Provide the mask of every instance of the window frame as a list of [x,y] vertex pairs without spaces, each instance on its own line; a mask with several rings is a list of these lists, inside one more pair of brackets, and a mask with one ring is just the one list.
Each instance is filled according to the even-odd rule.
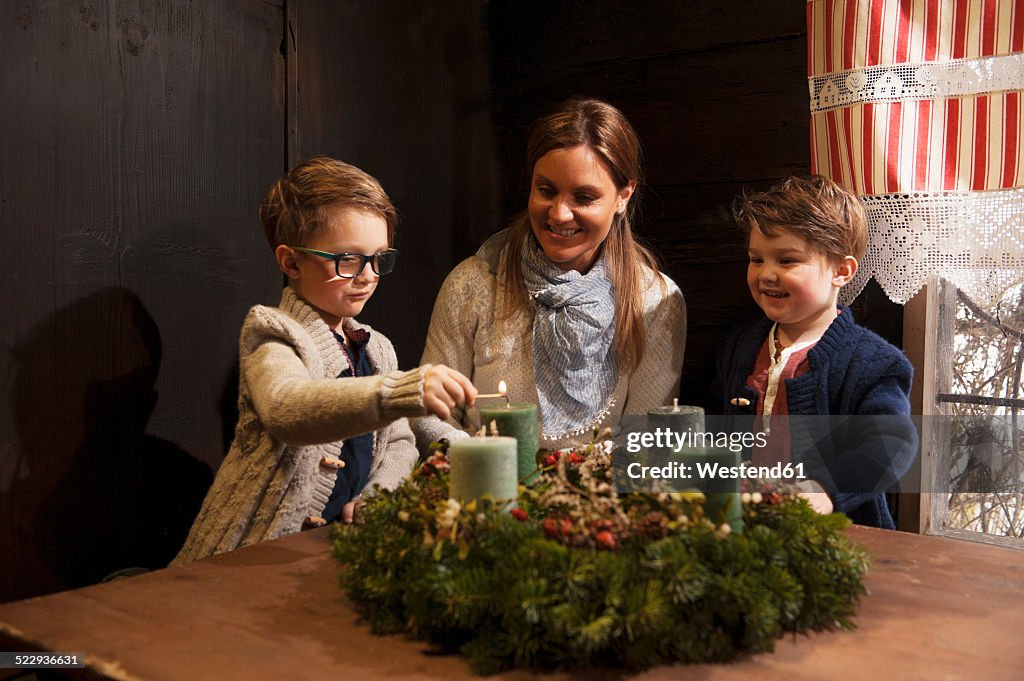
[[[939,348],[952,348],[955,332],[955,323],[949,323],[949,315],[943,310],[956,310],[956,286],[950,282],[940,282],[936,275],[932,275],[927,284],[904,307],[903,348],[915,370],[911,393],[911,413],[928,417],[943,414],[943,402],[938,401],[939,387],[952,385],[952,364],[945,365],[939,361]],[[944,522],[948,509],[948,494],[933,492],[903,492],[898,495],[898,530],[941,536],[1020,549],[1024,548],[1024,543],[1021,539],[945,527]],[[943,458],[939,453],[949,447],[948,434],[932,428],[922,428],[920,454],[906,480],[919,480],[925,489],[933,488],[932,481],[948,472],[937,470]]]

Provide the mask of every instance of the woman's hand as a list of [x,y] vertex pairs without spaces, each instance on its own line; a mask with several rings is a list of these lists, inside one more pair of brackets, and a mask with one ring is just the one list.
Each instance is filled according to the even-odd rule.
[[424,378],[424,406],[428,412],[442,419],[448,419],[454,407],[473,406],[478,391],[469,379],[461,373],[444,365],[435,365],[426,371]]

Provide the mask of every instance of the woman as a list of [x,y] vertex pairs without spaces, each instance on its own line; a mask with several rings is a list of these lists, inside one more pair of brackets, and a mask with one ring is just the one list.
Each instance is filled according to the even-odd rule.
[[[467,375],[482,392],[496,392],[499,380],[506,380],[511,401],[537,402],[545,447],[561,447],[622,415],[640,415],[677,397],[685,342],[685,303],[673,280],[658,271],[653,255],[633,238],[632,223],[640,178],[640,145],[635,132],[619,110],[598,100],[570,100],[532,126],[527,150],[532,176],[528,208],[449,274],[436,300],[422,362],[445,364]],[[474,430],[480,426],[477,410],[455,410],[448,422],[426,417],[417,424],[421,442],[458,435],[458,427]]]

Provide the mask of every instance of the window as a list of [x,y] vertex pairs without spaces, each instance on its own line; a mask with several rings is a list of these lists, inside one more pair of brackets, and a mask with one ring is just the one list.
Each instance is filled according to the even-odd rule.
[[924,389],[927,398],[924,405],[922,478],[926,483],[922,512],[926,532],[1015,546],[1024,548],[1024,471],[1022,452],[1024,445],[1024,390],[1021,383],[1024,357],[1024,285],[1013,286],[994,304],[982,306],[946,280],[937,280],[928,287],[928,312],[930,329],[926,329],[926,351]]

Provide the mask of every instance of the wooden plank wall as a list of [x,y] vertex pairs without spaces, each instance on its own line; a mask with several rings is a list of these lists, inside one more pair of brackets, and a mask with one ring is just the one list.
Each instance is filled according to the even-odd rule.
[[[732,199],[742,188],[763,189],[787,174],[809,172],[809,115],[807,101],[805,3],[759,0],[615,3],[607,0],[530,3],[531,11],[515,0],[495,0],[490,5],[495,111],[506,215],[525,208],[529,176],[523,166],[525,128],[530,122],[567,96],[597,96],[619,107],[633,123],[644,145],[647,186],[643,190],[643,227],[638,231],[653,246],[671,277],[679,284],[687,299],[689,324],[681,399],[687,404],[700,401],[711,378],[715,345],[728,328],[758,314],[745,285],[746,250],[727,213]],[[873,286],[866,297],[888,312],[874,315],[879,323],[891,319],[892,311]],[[884,331],[898,343],[901,333],[897,322]]]
[[383,279],[360,319],[383,331],[395,345],[401,367],[418,366],[434,301],[443,280],[461,257],[471,254],[499,220],[499,189],[491,120],[488,56],[483,27],[485,13],[479,0],[450,0],[440,3],[417,0],[391,0],[383,3],[299,3],[297,24],[299,89],[297,112],[297,158],[326,154],[354,163],[379,179],[400,212],[397,246],[401,251],[396,271]]
[[562,98],[574,94],[600,95],[624,109],[647,146],[646,235],[689,298],[690,318],[684,401],[696,399],[709,374],[714,345],[723,329],[755,312],[743,285],[743,249],[722,211],[740,186],[762,187],[786,173],[806,170],[808,154],[802,3],[695,0],[687,3],[533,2],[494,1],[337,3],[237,0],[221,3],[128,0],[120,3],[11,3],[0,18],[3,95],[0,99],[0,265],[4,322],[0,330],[0,601],[91,583],[118,567],[161,565],[177,549],[233,430],[237,334],[245,310],[255,302],[276,303],[281,282],[257,223],[256,204],[290,160],[326,152],[360,165],[380,178],[402,213],[400,270],[385,281],[364,317],[394,339],[403,366],[417,363],[434,296],[448,270],[525,204],[522,139],[525,125]]
[[4,322],[0,329],[0,601],[93,583],[111,571],[132,566],[159,567],[177,550],[232,436],[236,413],[238,328],[249,305],[278,302],[281,280],[257,221],[257,202],[293,159],[324,153],[340,156],[379,176],[403,215],[400,270],[386,280],[366,317],[395,340],[403,366],[418,363],[434,296],[463,242],[478,242],[496,220],[498,191],[490,122],[489,75],[481,5],[474,0],[446,3],[395,0],[386,4],[240,0],[212,3],[128,0],[117,3],[9,3],[0,17],[3,95],[0,101],[0,263]]
[[278,281],[261,235],[253,228],[255,202],[282,164],[284,141],[279,2],[190,3],[184,0],[128,1],[113,3],[8,3],[0,19],[0,57],[3,63],[2,136],[0,143],[0,270],[3,274],[0,350],[0,600],[92,583],[116,568],[165,564],[181,542],[223,452],[221,401],[235,361],[238,329],[247,306],[270,296]]

